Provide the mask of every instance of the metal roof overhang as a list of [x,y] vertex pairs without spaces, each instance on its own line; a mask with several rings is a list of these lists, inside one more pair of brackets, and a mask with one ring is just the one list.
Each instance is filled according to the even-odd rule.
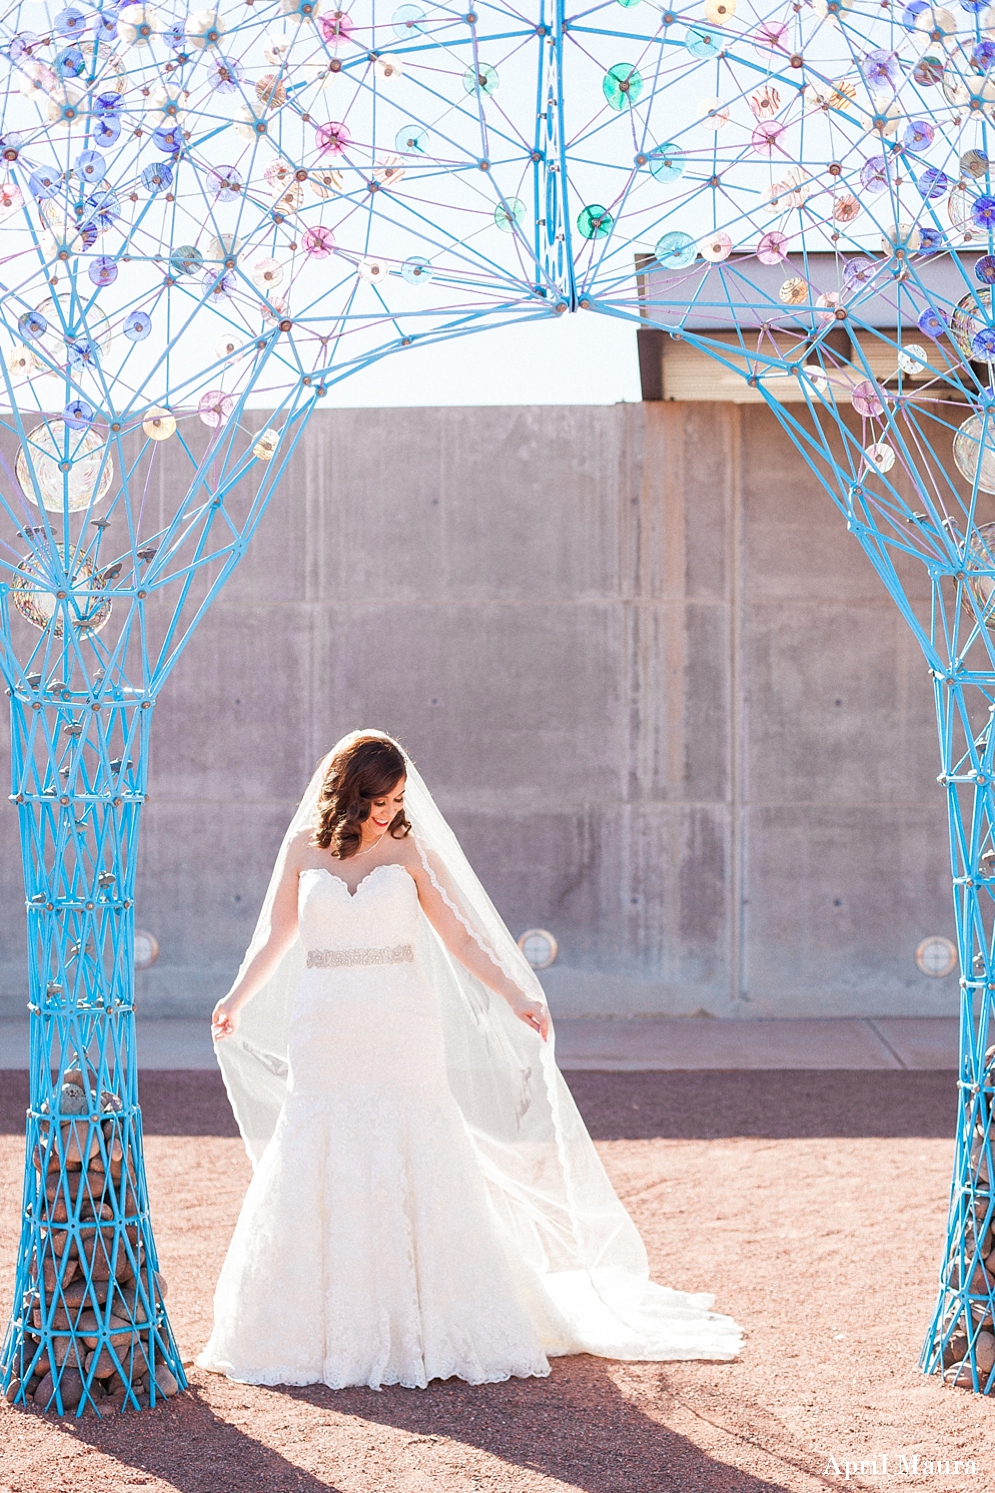
[[[774,265],[762,265],[754,255],[733,256],[721,263],[698,262],[684,270],[667,270],[649,257],[637,264],[639,307],[643,321],[664,330],[717,331],[776,324],[779,328],[805,330],[825,323],[826,307],[817,304],[820,295],[837,294],[847,314],[841,321],[884,331],[902,327],[912,332],[921,312],[929,305],[948,314],[964,296],[984,289],[973,272],[981,253],[971,251],[910,258],[904,270],[896,268],[894,257],[870,254],[845,256],[829,253],[794,254]],[[843,276],[844,267],[855,258],[867,259],[875,268],[868,283],[847,292]],[[809,299],[798,305],[786,305],[778,296],[782,285],[792,276],[805,280],[810,288]]]

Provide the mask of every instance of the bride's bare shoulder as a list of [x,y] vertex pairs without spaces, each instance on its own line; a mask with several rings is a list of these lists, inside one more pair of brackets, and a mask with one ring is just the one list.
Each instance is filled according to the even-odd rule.
[[305,826],[294,834],[287,843],[287,864],[298,869],[303,868],[314,854],[316,847],[311,843],[313,831],[310,826]]
[[413,837],[410,833],[394,841],[392,859],[409,871],[413,873],[420,870],[422,865],[419,853]]

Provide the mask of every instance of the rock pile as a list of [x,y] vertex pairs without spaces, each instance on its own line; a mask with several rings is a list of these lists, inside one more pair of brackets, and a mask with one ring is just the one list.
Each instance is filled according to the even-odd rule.
[[960,1293],[962,1278],[967,1281],[966,1302],[963,1296],[944,1322],[943,1373],[946,1382],[963,1388],[977,1388],[983,1392],[995,1388],[995,1321],[992,1316],[995,1299],[995,1214],[992,1207],[992,1144],[990,1103],[995,1081],[995,1046],[985,1053],[985,1077],[976,1098],[972,1121],[972,1141],[964,1193],[964,1226],[962,1236],[959,1230],[946,1272],[949,1290]]
[[[80,1068],[68,1071],[58,1097],[58,1113],[41,1120],[33,1157],[36,1188],[27,1206],[35,1221],[28,1289],[23,1302],[25,1323],[24,1396],[43,1409],[73,1412],[85,1400],[101,1411],[149,1405],[154,1381],[156,1398],[177,1393],[178,1384],[162,1357],[157,1329],[167,1283],[146,1261],[140,1223],[141,1209],[137,1174],[130,1159],[129,1128],[116,1095],[89,1090]],[[14,1377],[5,1394],[11,1403],[20,1399],[21,1379]]]

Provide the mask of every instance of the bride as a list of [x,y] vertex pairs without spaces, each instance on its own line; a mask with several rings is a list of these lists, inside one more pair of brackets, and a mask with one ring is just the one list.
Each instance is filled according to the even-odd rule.
[[213,1332],[197,1363],[245,1383],[421,1386],[453,1375],[474,1384],[549,1373],[549,1357],[584,1352],[619,1359],[733,1359],[742,1343],[736,1323],[710,1310],[714,1298],[671,1290],[649,1282],[644,1246],[609,1181],[554,1060],[550,1017],[538,981],[484,891],[414,766],[394,740],[365,730],[345,737],[320,764],[283,842],[255,934],[234,985],[212,1014],[216,1052],[254,1171],[218,1283]]

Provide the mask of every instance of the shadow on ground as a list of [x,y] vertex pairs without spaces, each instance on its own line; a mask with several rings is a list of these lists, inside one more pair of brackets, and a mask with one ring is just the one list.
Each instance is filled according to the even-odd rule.
[[[195,1387],[163,1407],[99,1421],[94,1417],[52,1423],[76,1444],[91,1446],[142,1477],[120,1477],[122,1489],[156,1479],[178,1493],[339,1493],[331,1474],[314,1475],[238,1428],[215,1411],[204,1393]],[[69,1483],[65,1486],[81,1493],[86,1484]]]
[[[588,1127],[596,1140],[713,1139],[746,1136],[776,1139],[828,1137],[916,1137],[946,1139],[954,1135],[956,1112],[956,1074],[952,1071],[736,1070],[732,1071],[572,1072],[566,1076]],[[178,1070],[145,1072],[140,1081],[144,1131],[151,1135],[236,1137],[237,1132],[219,1072]],[[28,1091],[27,1073],[0,1070],[0,1134],[23,1134]]]
[[[384,1493],[408,1485],[427,1486],[458,1471],[469,1487],[495,1485],[494,1459],[525,1474],[540,1474],[581,1493],[780,1493],[802,1474],[813,1488],[831,1485],[801,1448],[777,1449],[770,1442],[784,1442],[784,1427],[729,1430],[730,1442],[747,1443],[771,1465],[769,1477],[759,1477],[723,1461],[645,1413],[622,1394],[603,1361],[582,1357],[555,1362],[551,1378],[473,1387],[458,1381],[435,1382],[426,1390],[331,1390],[324,1386],[248,1390],[220,1381],[208,1391],[197,1386],[159,1410],[99,1422],[91,1418],[50,1423],[76,1445],[87,1445],[119,1462],[122,1488],[155,1479],[179,1493],[338,1493],[361,1469],[364,1485]],[[260,1435],[270,1439],[292,1419],[296,1434],[288,1458],[225,1418],[223,1401],[233,1393],[251,1396]],[[661,1381],[652,1398],[658,1410],[685,1404],[670,1390],[661,1365]],[[365,1426],[372,1424],[400,1433],[383,1440],[372,1455]],[[720,1431],[726,1428],[707,1416],[698,1416]]]
[[[784,1487],[775,1470],[778,1462],[795,1474],[806,1473],[817,1487],[823,1480],[810,1455],[794,1448],[786,1454],[771,1450],[764,1436],[766,1459],[774,1461],[773,1481],[751,1474],[714,1457],[686,1437],[649,1416],[622,1394],[604,1361],[581,1356],[555,1362],[551,1378],[475,1387],[456,1381],[436,1382],[423,1392],[400,1389],[331,1391],[322,1386],[269,1391],[406,1433],[408,1446],[458,1442],[531,1474],[537,1473],[585,1493],[706,1493],[774,1493]],[[657,1409],[678,1403],[668,1391],[666,1372],[661,1372],[660,1389],[653,1397]],[[755,1440],[733,1432],[734,1440]],[[784,1442],[784,1426],[777,1439]]]

